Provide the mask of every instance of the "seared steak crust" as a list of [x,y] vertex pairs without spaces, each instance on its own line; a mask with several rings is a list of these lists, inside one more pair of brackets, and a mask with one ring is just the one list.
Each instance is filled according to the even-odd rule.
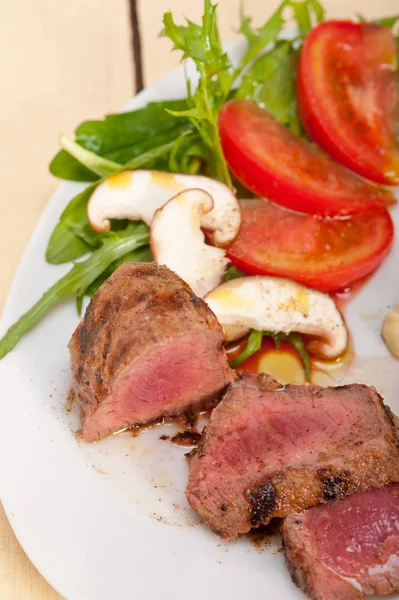
[[[126,263],[118,268],[93,297],[81,322],[74,333],[69,345],[75,392],[80,405],[83,425],[81,432],[84,439],[91,441],[103,437],[117,428],[149,422],[161,417],[176,414],[196,404],[214,397],[222,391],[232,377],[223,346],[223,331],[216,318],[207,305],[193,293],[187,284],[167,268],[153,263]],[[196,353],[200,353],[208,368],[202,375],[203,380],[209,378],[209,385],[193,385],[192,393],[186,398],[184,388],[176,390],[175,397],[166,399],[162,408],[157,400],[151,411],[152,392],[155,400],[171,382],[163,380],[171,374],[162,371],[175,369],[176,378],[184,379],[186,365],[194,372],[196,366],[191,363],[199,359]],[[136,408],[130,398],[128,407],[123,408],[118,422],[112,400],[117,398],[119,382],[124,381],[131,391],[130,396],[135,395],[134,374],[128,379],[129,372],[133,367],[139,370],[140,381],[145,381],[147,368],[149,381],[147,389],[141,391],[141,406]],[[167,362],[160,363],[158,374],[154,373],[157,351],[162,351],[166,357],[169,345],[171,349]],[[108,406],[100,422],[98,416],[94,427],[88,425],[93,416],[106,401]],[[179,345],[182,340],[182,354],[187,355],[187,362],[179,353]]]
[[389,594],[399,590],[399,484],[388,487],[356,494],[348,498],[313,508],[305,512],[291,515],[285,519],[282,530],[284,550],[288,566],[294,581],[304,592],[314,600],[357,600],[373,594]]
[[282,386],[269,376],[261,375],[257,378],[244,374],[229,386],[222,400],[212,413],[209,425],[199,447],[191,456],[187,498],[194,509],[198,511],[216,533],[225,538],[233,538],[261,524],[267,524],[273,517],[282,517],[337,498],[341,498],[362,490],[380,487],[399,480],[399,443],[397,430],[390,412],[374,388],[356,384],[332,388],[321,388],[317,386]]

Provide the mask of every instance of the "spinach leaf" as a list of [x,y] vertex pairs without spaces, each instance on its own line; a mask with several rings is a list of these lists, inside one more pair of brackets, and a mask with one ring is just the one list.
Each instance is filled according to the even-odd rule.
[[55,156],[50,163],[49,168],[51,174],[58,178],[81,182],[90,182],[98,180],[98,176],[79,162],[65,150],[60,150]]
[[[188,120],[182,121],[171,114],[166,113],[166,109],[175,110],[184,110],[187,106],[187,100],[170,101],[150,103],[145,108],[118,114],[107,115],[104,120],[88,121],[81,124],[76,131],[76,143],[86,149],[100,156],[122,164],[141,154],[177,138],[182,130],[190,127]],[[67,152],[61,150],[53,159],[50,165],[50,172],[57,177],[77,181],[95,181],[98,177]]]
[[373,23],[381,25],[389,28],[393,28],[399,24],[399,15],[395,15],[395,16],[386,17],[374,20],[373,19]]
[[[46,252],[46,260],[51,264],[60,264],[75,260],[95,248],[100,242],[100,236],[92,230],[87,221],[87,203],[96,185],[90,185],[84,190],[72,199],[62,214],[59,222],[56,226],[51,235]],[[77,235],[81,231],[86,231],[87,236]]]
[[112,233],[103,238],[101,247],[94,251],[90,257],[86,260],[75,264],[69,272],[56,283],[37,301],[35,305],[22,316],[6,333],[0,341],[0,360],[13,349],[24,333],[31,329],[50,309],[62,299],[77,294],[79,297],[96,278],[115,261],[130,252],[148,244],[148,228],[142,223],[131,223],[125,231],[119,234]]

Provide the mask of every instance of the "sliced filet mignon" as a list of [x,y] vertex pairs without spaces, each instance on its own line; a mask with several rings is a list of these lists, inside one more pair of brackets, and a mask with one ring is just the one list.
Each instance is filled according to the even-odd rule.
[[128,263],[119,267],[94,295],[81,322],[74,333],[69,344],[76,400],[81,408],[82,427],[80,433],[85,441],[96,441],[115,431],[137,424],[145,424],[163,417],[181,413],[217,397],[233,378],[233,372],[229,367],[223,344],[223,331],[216,318],[207,305],[195,296],[187,284],[167,268],[153,263]]
[[295,583],[314,600],[357,600],[373,594],[389,594],[399,590],[399,484],[393,486],[357,494],[347,498],[316,507],[302,513],[288,516],[283,525],[283,538],[286,558]]
[[266,524],[274,517],[283,517],[327,501],[367,489],[380,487],[399,480],[399,444],[397,431],[390,411],[373,388],[358,384],[332,388],[322,388],[312,385],[307,386],[281,385],[265,374],[255,378],[244,374],[229,386],[222,400],[212,413],[209,424],[198,449],[191,456],[187,497],[191,505],[222,538],[232,538],[262,524]]

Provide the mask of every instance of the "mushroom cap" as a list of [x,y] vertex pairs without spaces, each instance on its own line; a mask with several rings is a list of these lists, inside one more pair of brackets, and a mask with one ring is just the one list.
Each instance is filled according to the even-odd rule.
[[205,300],[224,328],[226,341],[233,341],[246,334],[252,329],[284,333],[297,332],[309,335],[313,338],[306,344],[313,355],[326,359],[333,359],[341,355],[345,351],[348,341],[348,333],[341,314],[330,296],[283,278],[254,276],[235,279],[222,284],[206,295]]
[[221,282],[228,263],[224,250],[207,244],[200,225],[203,217],[213,210],[214,203],[212,197],[202,189],[188,189],[171,198],[166,204],[155,213],[150,229],[150,241],[151,249],[154,259],[159,263],[167,266],[185,280],[197,295],[202,297]]
[[224,184],[216,180],[200,175],[175,174],[166,172],[145,170],[126,170],[111,176],[97,186],[88,202],[87,212],[90,225],[95,231],[107,231],[111,228],[109,219],[119,219],[142,220],[150,226],[156,211],[160,208],[171,198],[180,192],[188,189],[197,188],[202,189],[213,197],[214,203],[213,209],[204,215],[201,220],[201,227],[207,231],[209,239],[213,245],[224,247],[230,244],[238,234],[241,221],[241,213],[239,204],[233,192]]

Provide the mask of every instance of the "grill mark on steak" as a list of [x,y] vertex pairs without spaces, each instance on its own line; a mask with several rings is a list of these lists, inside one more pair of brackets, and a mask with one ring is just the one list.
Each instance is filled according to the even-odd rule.
[[264,485],[254,490],[247,490],[246,495],[250,504],[250,522],[253,527],[258,527],[263,523],[268,522],[269,515],[271,514],[276,503],[276,493],[273,484],[268,480]]
[[338,473],[337,475],[333,475],[329,469],[321,469],[316,473],[322,482],[323,486],[323,500],[326,501],[332,500],[343,497],[349,493],[351,489],[351,485],[348,476],[345,472]]

